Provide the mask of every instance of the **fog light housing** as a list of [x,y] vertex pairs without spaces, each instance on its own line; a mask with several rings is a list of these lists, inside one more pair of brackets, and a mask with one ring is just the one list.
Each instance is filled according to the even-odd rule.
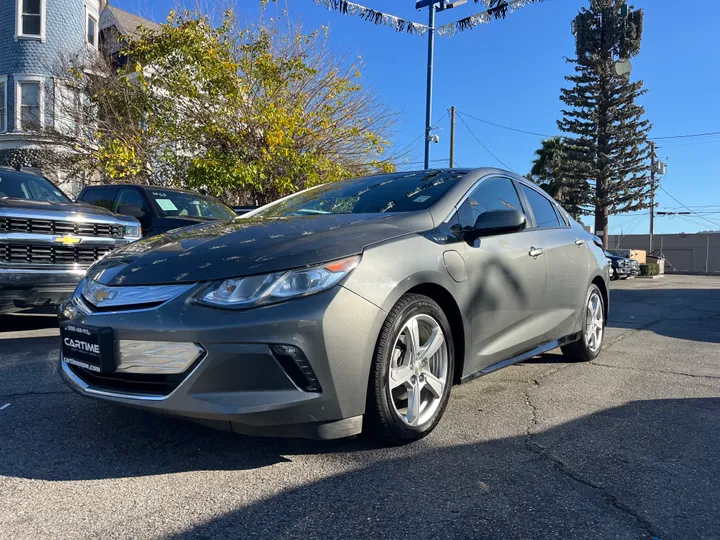
[[292,345],[272,344],[270,347],[274,355],[285,371],[298,388],[307,392],[321,392],[321,386],[310,364],[301,349]]
[[195,343],[150,341],[117,340],[118,363],[115,373],[134,373],[167,375],[183,373],[204,353],[204,349]]

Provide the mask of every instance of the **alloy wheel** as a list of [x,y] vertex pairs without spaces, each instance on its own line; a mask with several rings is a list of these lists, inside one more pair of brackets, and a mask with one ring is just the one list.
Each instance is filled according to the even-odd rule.
[[400,331],[393,347],[388,380],[390,395],[394,411],[405,424],[413,427],[422,425],[431,419],[440,405],[448,377],[448,348],[443,330],[439,322],[429,315],[421,314],[409,319]]
[[586,343],[591,352],[594,353],[601,347],[604,329],[604,319],[602,301],[597,292],[593,292],[590,297],[587,305],[587,309],[585,331]]

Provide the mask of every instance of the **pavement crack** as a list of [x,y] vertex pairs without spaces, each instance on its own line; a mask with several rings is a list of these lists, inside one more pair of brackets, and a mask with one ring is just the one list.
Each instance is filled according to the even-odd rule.
[[547,448],[535,442],[529,440],[529,437],[526,441],[526,446],[527,450],[539,456],[543,459],[551,463],[553,467],[556,471],[581,484],[592,489],[602,496],[604,500],[614,508],[626,514],[636,520],[638,524],[642,527],[651,538],[660,538],[659,531],[656,531],[650,522],[624,503],[602,486],[594,483],[580,476],[569,468],[563,461],[547,452]]
[[15,398],[32,396],[49,395],[70,394],[74,393],[70,390],[66,390],[64,391],[59,391],[37,392],[28,392],[0,395],[0,399],[8,399]]
[[561,460],[548,452],[548,448],[532,440],[534,435],[534,430],[538,425],[538,412],[539,408],[532,400],[531,393],[540,387],[542,380],[570,366],[566,365],[543,374],[541,377],[533,379],[530,386],[522,394],[524,403],[530,410],[530,419],[524,430],[524,442],[526,450],[539,456],[544,460],[549,462],[556,471],[578,483],[595,491],[610,505],[617,510],[633,518],[651,538],[658,538],[659,535],[650,522],[627,505],[618,500],[618,498],[602,486],[583,478],[573,471]]
[[709,379],[720,380],[720,376],[692,374],[688,373],[665,370],[660,370],[640,368],[625,366],[616,366],[593,361],[588,363],[588,364],[593,366],[614,369],[626,370],[640,372],[644,372],[661,374],[682,376],[694,378]]

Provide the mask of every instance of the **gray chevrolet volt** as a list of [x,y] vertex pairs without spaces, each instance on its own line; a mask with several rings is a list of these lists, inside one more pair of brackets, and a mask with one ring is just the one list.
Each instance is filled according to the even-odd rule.
[[246,434],[332,439],[369,431],[393,443],[406,443],[427,435],[440,422],[453,386],[559,347],[568,361],[589,361],[600,353],[608,311],[608,262],[598,241],[534,184],[506,171],[484,168],[430,170],[379,175],[326,184],[290,196],[229,221],[201,224],[137,242],[112,252],[92,267],[71,298],[61,307],[61,375],[81,395],[164,414],[189,418],[207,425]]

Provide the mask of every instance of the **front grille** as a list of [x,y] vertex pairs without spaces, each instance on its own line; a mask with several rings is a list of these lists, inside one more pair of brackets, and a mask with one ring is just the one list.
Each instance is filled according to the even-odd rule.
[[0,217],[0,233],[27,233],[57,235],[70,235],[94,237],[123,238],[123,227],[119,225],[103,223],[86,223],[67,221],[40,219],[32,219],[16,217]]
[[0,242],[0,263],[17,264],[50,265],[62,265],[77,264],[88,266],[111,252],[114,246],[59,246],[44,244],[33,244]]
[[205,354],[199,356],[184,373],[163,375],[157,374],[144,374],[117,372],[109,373],[96,373],[71,364],[65,364],[73,373],[87,384],[96,389],[138,395],[144,395],[167,396],[181,384],[197,366]]

